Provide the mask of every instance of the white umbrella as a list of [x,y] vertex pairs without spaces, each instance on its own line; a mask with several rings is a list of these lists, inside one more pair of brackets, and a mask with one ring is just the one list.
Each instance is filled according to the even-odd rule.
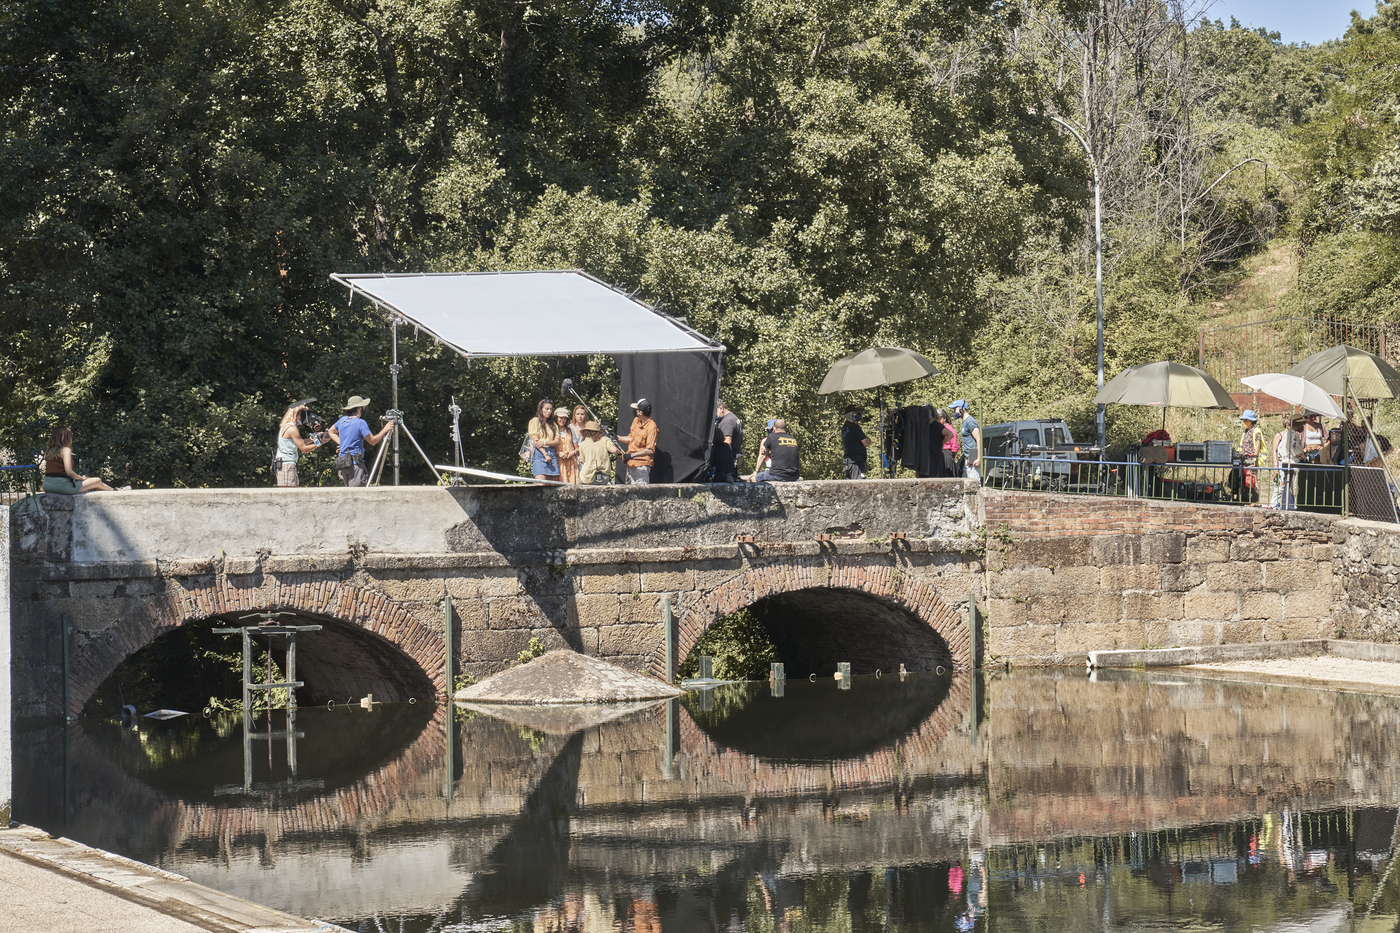
[[1318,385],[1299,376],[1276,373],[1264,373],[1241,378],[1241,382],[1252,389],[1293,405],[1297,405],[1330,418],[1344,418],[1344,412],[1328,392]]

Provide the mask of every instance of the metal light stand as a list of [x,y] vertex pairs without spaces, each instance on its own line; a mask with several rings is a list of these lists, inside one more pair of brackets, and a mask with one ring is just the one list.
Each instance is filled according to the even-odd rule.
[[[397,347],[397,330],[400,317],[396,314],[391,318],[392,340],[392,356],[390,369],[392,384],[392,407],[395,412],[399,410],[398,376],[401,368],[398,362]],[[400,482],[400,457],[398,431],[393,431],[394,486],[398,486]]]
[[[397,428],[394,432],[394,453],[396,486],[399,471],[398,454],[398,435],[400,431],[405,433],[436,478],[440,481],[441,475],[432,462],[423,451],[404,421],[402,413],[394,409],[382,416],[382,420],[392,420],[397,422]],[[384,445],[376,459],[375,464],[367,481],[368,486],[376,483],[376,473],[382,478],[382,465],[389,445]]]
[[450,396],[451,400],[448,410],[452,417],[452,437],[455,454],[455,465],[459,467],[464,466],[464,454],[460,429],[460,418],[462,409],[455,401],[455,396]]

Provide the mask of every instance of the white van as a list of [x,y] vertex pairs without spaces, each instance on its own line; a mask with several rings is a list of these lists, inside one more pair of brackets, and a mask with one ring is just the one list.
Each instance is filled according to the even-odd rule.
[[982,429],[984,456],[990,459],[984,463],[985,485],[1002,488],[1033,488],[1068,491],[1073,486],[1097,485],[1102,479],[1099,470],[1081,470],[1072,464],[1082,459],[1098,460],[1098,449],[1077,446],[1067,425],[1060,419],[1039,419],[991,425]]

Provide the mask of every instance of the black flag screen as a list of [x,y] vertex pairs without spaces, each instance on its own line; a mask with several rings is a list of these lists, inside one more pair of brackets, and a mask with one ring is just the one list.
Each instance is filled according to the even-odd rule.
[[700,351],[624,355],[616,357],[621,379],[618,434],[627,435],[635,412],[629,406],[641,397],[650,400],[658,430],[658,453],[651,471],[651,483],[678,483],[700,481],[706,468],[714,429],[714,417],[718,393],[722,353]]

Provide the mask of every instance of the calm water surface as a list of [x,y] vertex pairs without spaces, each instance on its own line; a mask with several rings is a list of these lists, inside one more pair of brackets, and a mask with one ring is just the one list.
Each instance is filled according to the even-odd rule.
[[15,818],[283,910],[365,931],[551,931],[1172,930],[1400,930],[1400,871],[1392,871],[1400,790],[1400,698],[1142,674],[1095,681],[1065,672],[993,677],[858,677],[851,686],[790,681],[781,697],[762,684],[738,685],[634,710],[445,709],[422,705],[300,710],[290,725],[280,711],[254,725],[275,738],[244,737],[241,717],[141,721],[135,730],[100,721],[20,733]]

